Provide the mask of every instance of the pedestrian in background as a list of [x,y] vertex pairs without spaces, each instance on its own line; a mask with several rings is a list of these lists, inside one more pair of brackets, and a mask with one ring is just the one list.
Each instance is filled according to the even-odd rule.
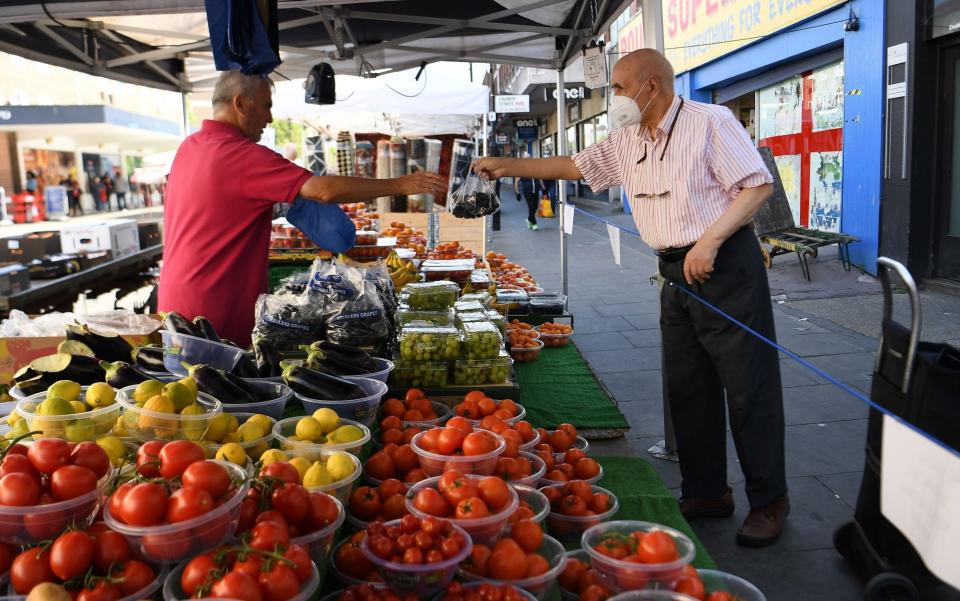
[[67,191],[69,211],[69,216],[74,217],[74,216],[83,215],[81,204],[82,191],[77,180],[69,178],[67,187]]
[[[528,229],[535,231],[539,229],[536,219],[537,209],[539,204],[537,190],[538,187],[534,179],[527,177],[516,177],[514,181],[514,191],[517,195],[518,201],[522,197],[526,202],[528,209],[528,214],[526,221]],[[522,156],[525,159],[530,159],[530,154],[525,151]]]
[[101,178],[101,181],[105,188],[104,210],[108,211],[111,210],[111,204],[110,199],[114,189],[114,183],[108,171],[105,171]]
[[116,195],[118,208],[120,210],[126,210],[126,200],[127,194],[130,190],[126,177],[122,173],[118,173],[115,181],[114,190]]
[[95,177],[93,181],[93,192],[95,203],[96,212],[103,212],[106,204],[107,196],[106,185],[102,182],[100,177]]

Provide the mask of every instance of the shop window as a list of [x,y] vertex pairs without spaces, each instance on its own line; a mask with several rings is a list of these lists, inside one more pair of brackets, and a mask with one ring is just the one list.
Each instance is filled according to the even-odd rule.
[[771,147],[796,223],[807,227],[829,231],[839,231],[842,211],[842,178],[843,74],[843,62],[840,61],[780,82],[757,92],[757,120],[756,127],[758,146]]
[[572,155],[580,150],[577,144],[577,130],[576,126],[566,128],[566,135],[567,139],[566,144],[567,155]]

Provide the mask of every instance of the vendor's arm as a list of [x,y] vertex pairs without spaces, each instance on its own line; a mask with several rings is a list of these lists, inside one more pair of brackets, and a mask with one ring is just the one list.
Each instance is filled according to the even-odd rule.
[[581,172],[571,157],[561,156],[541,159],[522,159],[495,157],[477,159],[471,165],[472,170],[479,173],[484,173],[491,179],[497,179],[501,177],[508,176],[536,179],[553,179],[576,180],[581,179]]
[[314,176],[309,178],[300,189],[299,196],[320,202],[330,202],[343,203],[367,201],[378,197],[398,195],[429,194],[442,198],[447,194],[447,180],[436,174],[425,172],[416,172],[399,178],[381,179],[341,176]]
[[720,247],[732,234],[751,222],[753,216],[773,192],[772,178],[745,130],[730,113],[715,124],[706,156],[708,165],[714,176],[735,199],[717,220],[711,225],[687,254],[684,263],[684,276],[688,284],[705,282],[714,268],[714,262]]

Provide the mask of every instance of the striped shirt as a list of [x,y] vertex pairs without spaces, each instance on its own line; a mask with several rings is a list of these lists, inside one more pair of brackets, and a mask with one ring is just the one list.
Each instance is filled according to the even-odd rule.
[[[636,225],[644,241],[654,249],[678,248],[693,244],[723,214],[743,188],[756,187],[774,181],[745,130],[727,107],[686,100],[676,96],[658,126],[655,141],[647,127],[636,125],[614,130],[607,139],[575,155],[573,160],[594,193],[618,184],[624,187]],[[668,135],[672,123],[672,136]]]

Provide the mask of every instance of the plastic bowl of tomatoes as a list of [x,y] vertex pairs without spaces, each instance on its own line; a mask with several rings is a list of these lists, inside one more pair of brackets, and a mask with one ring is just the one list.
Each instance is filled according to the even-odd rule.
[[328,525],[313,532],[298,536],[291,539],[291,544],[298,545],[306,549],[312,561],[318,565],[324,565],[329,556],[334,538],[337,531],[345,520],[346,512],[339,500],[331,495],[327,495],[336,504],[336,517]]
[[457,470],[448,470],[443,476],[430,478],[411,486],[407,493],[407,511],[420,518],[436,517],[448,519],[467,533],[475,544],[488,544],[498,538],[519,505],[519,498],[515,490],[498,477],[469,475]]
[[634,590],[625,592],[609,597],[606,601],[698,601],[698,599],[682,593],[664,590]]
[[419,389],[409,389],[404,399],[389,398],[381,402],[380,413],[381,420],[391,416],[397,417],[404,425],[408,424],[421,426],[438,425],[444,422],[450,415],[450,410],[445,403],[430,401]]
[[[454,577],[458,566],[471,552],[473,544],[466,532],[450,521],[436,518],[421,519],[409,514],[402,519],[384,523],[374,522],[367,528],[367,535],[361,544],[361,551],[375,566],[386,584],[399,593],[412,593],[421,598],[434,594],[443,589]],[[398,540],[402,536],[408,536],[414,542],[400,554]],[[418,535],[424,544],[417,544]]]
[[599,584],[599,580],[591,566],[589,556],[582,548],[566,551],[567,562],[564,569],[558,577],[560,597],[562,601],[579,601],[581,595],[588,586],[598,586],[603,588],[601,596],[603,598],[610,596],[610,590]]
[[548,530],[562,540],[578,539],[582,533],[592,527],[610,519],[619,510],[619,502],[615,495],[606,489],[589,484],[582,480],[574,480],[565,483],[551,485],[540,488],[551,504],[551,511],[547,518]]
[[505,584],[498,586],[489,582],[477,582],[463,583],[454,581],[446,589],[435,597],[432,601],[535,601],[537,598],[524,589]]
[[742,578],[722,571],[704,569],[694,570],[688,565],[688,570],[694,571],[701,580],[706,601],[766,601],[766,597],[756,586]]
[[540,339],[546,347],[551,347],[553,348],[566,346],[573,333],[573,329],[570,325],[548,322],[541,325],[536,329],[540,335]]
[[[119,486],[103,509],[104,521],[113,529],[125,536],[136,554],[151,562],[175,562],[215,548],[233,534],[240,515],[241,503],[250,487],[245,469],[230,462],[206,460],[203,448],[189,441],[174,441],[165,445],[160,451],[159,474],[146,474],[151,480],[140,482],[132,481]],[[200,458],[193,458],[195,451],[187,446],[199,447]]]
[[498,458],[496,469],[494,473],[512,485],[531,486],[537,486],[546,472],[546,464],[541,458],[534,454],[525,452],[519,452],[516,458],[502,456]]
[[544,341],[537,339],[522,343],[518,346],[512,346],[509,350],[511,357],[518,363],[525,363],[532,362],[538,359],[540,352],[544,347]]
[[382,584],[382,578],[373,563],[363,553],[361,549],[362,543],[366,535],[366,531],[360,531],[340,541],[334,548],[330,563],[330,567],[333,574],[340,582],[347,586],[365,584]]
[[519,503],[518,508],[509,520],[511,525],[521,519],[529,519],[541,525],[550,513],[550,503],[546,496],[541,492],[535,488],[527,486],[511,484],[512,488],[516,491],[519,499]]
[[[476,572],[477,566],[461,569],[460,574],[463,579],[469,581],[482,581],[500,584],[509,584],[527,591],[539,600],[549,598],[553,593],[558,576],[563,570],[567,560],[563,545],[556,539],[542,533],[538,525],[522,524],[513,528],[508,536],[496,543],[489,551],[489,556],[481,573]],[[522,529],[525,533],[517,534]]]
[[[2,463],[4,475],[0,480],[0,542],[21,545],[33,545],[55,537],[71,527],[82,529],[91,524],[103,499],[103,494],[111,475],[110,460],[105,451],[93,442],[83,442],[74,446],[60,438],[43,438],[28,445],[16,444],[7,451]],[[40,485],[45,478],[49,488],[45,491]]]
[[674,529],[651,522],[623,520],[598,524],[586,530],[581,537],[581,546],[588,554],[601,582],[614,591],[622,591],[649,588],[662,588],[673,589],[684,574],[684,567],[695,558],[695,546],[688,536]]
[[483,419],[491,416],[495,417],[511,426],[524,419],[526,412],[524,407],[511,399],[505,399],[495,400],[488,397],[481,391],[470,391],[463,400],[452,408],[453,415],[465,417],[474,427],[481,426]]
[[357,530],[364,530],[372,522],[377,520],[387,521],[401,518],[409,513],[406,504],[406,486],[397,479],[392,478],[383,481],[375,487],[367,486],[360,486],[351,493],[348,506],[349,510],[347,517],[348,523]]
[[485,430],[475,430],[464,417],[454,417],[448,421],[446,427],[429,429],[414,436],[410,444],[414,452],[418,455],[421,468],[427,476],[439,476],[449,469],[457,469],[469,474],[486,475],[492,474],[496,467],[498,457],[505,451],[506,443],[502,436]]

